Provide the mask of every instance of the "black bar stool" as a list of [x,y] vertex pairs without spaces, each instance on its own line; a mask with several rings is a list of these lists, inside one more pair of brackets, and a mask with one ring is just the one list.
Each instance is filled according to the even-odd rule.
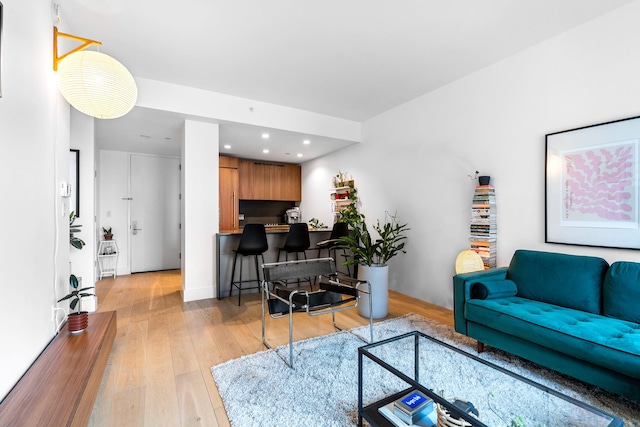
[[[318,253],[317,257],[321,258],[322,250],[327,250],[327,256],[332,257],[336,262],[338,264],[336,253],[338,243],[334,240],[336,240],[343,236],[347,236],[349,232],[348,224],[344,222],[336,222],[333,226],[330,236],[328,240],[320,241],[316,244],[318,249]],[[351,277],[349,265],[347,265],[347,274]],[[346,250],[342,247],[343,257],[346,257]]]
[[[285,261],[288,261],[288,256],[291,252],[296,254],[296,260],[299,260],[299,254],[302,253],[306,261],[307,257],[305,251],[310,248],[310,240],[308,227],[307,223],[296,223],[291,225],[284,246],[278,250],[278,261],[280,261],[280,256],[283,251],[285,252]],[[307,281],[309,282],[311,290],[313,290],[313,284],[310,276]],[[300,280],[298,277],[297,282],[299,288],[301,279]],[[287,281],[283,282],[288,285]]]
[[285,261],[288,261],[288,256],[291,252],[296,254],[296,260],[300,259],[298,255],[301,252],[306,260],[306,251],[310,246],[310,240],[308,227],[307,223],[297,223],[291,225],[284,246],[279,249],[278,257],[278,261],[280,261],[280,256],[283,250],[285,253]]
[[[241,305],[241,293],[243,289],[242,284],[250,282],[257,282],[259,286],[247,288],[243,290],[256,289],[260,289],[260,278],[258,256],[262,257],[262,262],[264,265],[264,258],[263,253],[268,250],[268,245],[265,228],[263,224],[247,224],[244,227],[237,249],[234,251],[235,253],[232,271],[229,296],[231,296],[234,287],[238,288],[238,305]],[[242,280],[243,260],[245,256],[253,256],[255,261],[256,279]],[[235,282],[235,272],[238,255],[241,255],[240,264],[240,269],[239,280]]]

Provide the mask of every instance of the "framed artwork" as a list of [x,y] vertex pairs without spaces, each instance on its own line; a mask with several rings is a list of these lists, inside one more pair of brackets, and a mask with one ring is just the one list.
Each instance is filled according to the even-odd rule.
[[640,249],[639,204],[639,166],[640,116],[550,134],[546,134],[545,183],[545,242],[578,245],[620,248]]
[[80,217],[79,187],[79,150],[75,149],[71,149],[70,152],[69,162],[70,174],[70,183],[71,189],[70,194],[69,209],[75,212],[76,217]]

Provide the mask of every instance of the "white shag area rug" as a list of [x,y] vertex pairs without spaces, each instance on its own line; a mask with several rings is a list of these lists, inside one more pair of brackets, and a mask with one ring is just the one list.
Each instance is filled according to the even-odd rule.
[[[232,427],[258,426],[317,427],[352,426],[357,424],[358,350],[364,343],[348,332],[339,332],[294,343],[294,369],[290,369],[276,352],[288,359],[288,345],[241,357],[212,367],[212,373]],[[626,426],[640,427],[640,405],[504,352],[489,347],[479,357],[623,419]],[[402,317],[374,323],[374,340],[378,341],[412,331],[417,330],[475,355],[475,341],[457,333],[450,327],[414,314],[409,314]],[[365,404],[405,388],[383,371],[374,367],[371,361],[365,365]],[[488,389],[511,394],[531,405],[537,405],[532,396],[519,396],[511,390],[513,381],[505,381],[503,374],[490,384]],[[450,378],[460,377],[460,364],[451,359],[442,366],[442,378],[447,378],[446,370],[451,370]],[[490,411],[485,410],[480,413],[484,423],[491,426],[509,425]],[[485,386],[491,372],[478,372],[470,373]],[[350,330],[364,338],[368,338],[368,325]],[[461,379],[463,389],[475,389],[466,377]],[[481,408],[485,402],[479,402],[468,396],[463,396]],[[484,396],[473,398],[484,400]],[[590,424],[586,421],[581,427]]]

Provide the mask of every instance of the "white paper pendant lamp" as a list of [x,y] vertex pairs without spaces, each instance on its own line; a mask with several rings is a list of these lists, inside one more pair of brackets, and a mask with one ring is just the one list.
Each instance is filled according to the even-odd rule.
[[59,89],[66,100],[79,111],[90,116],[102,119],[112,119],[120,117],[129,112],[135,104],[137,99],[137,89],[134,78],[125,66],[115,59],[103,53],[94,51],[79,51],[68,55],[58,63],[58,79]]

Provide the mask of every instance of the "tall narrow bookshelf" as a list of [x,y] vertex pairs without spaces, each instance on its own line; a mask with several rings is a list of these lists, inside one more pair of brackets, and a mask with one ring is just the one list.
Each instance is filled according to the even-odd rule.
[[472,204],[469,239],[471,248],[481,256],[485,269],[496,268],[497,217],[495,191],[494,185],[481,185],[476,186]]

